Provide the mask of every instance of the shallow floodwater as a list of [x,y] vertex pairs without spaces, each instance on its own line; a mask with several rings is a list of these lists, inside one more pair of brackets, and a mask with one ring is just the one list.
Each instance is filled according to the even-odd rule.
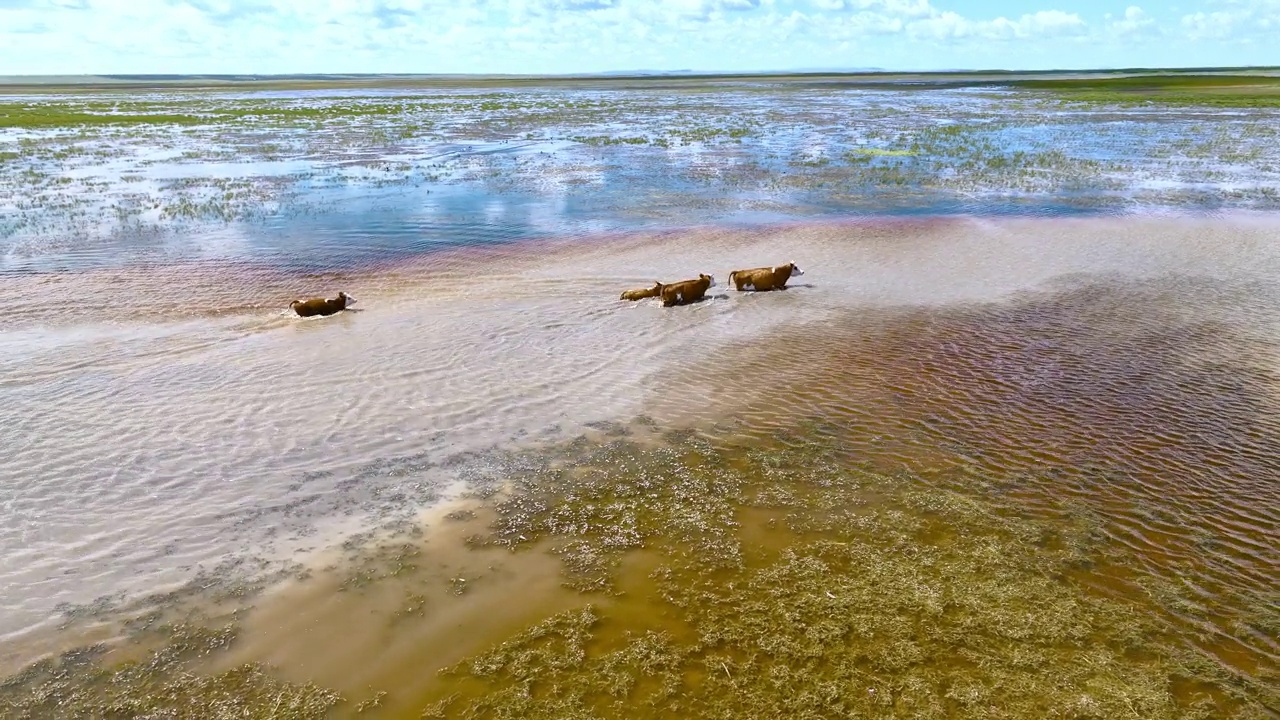
[[546,237],[823,217],[956,214],[1044,216],[1167,210],[1280,209],[1280,112],[1273,108],[1151,107],[1065,102],[1050,95],[995,90],[866,90],[751,82],[678,90],[547,88],[346,93],[326,92],[76,94],[10,98],[7,112],[134,118],[124,125],[76,125],[0,129],[0,272],[115,267],[136,262],[247,259],[295,269],[343,267],[432,250]]
[[[1274,519],[1270,406],[1280,385],[1268,382],[1277,360],[1276,228],[1267,218],[1163,219],[887,221],[610,238],[447,254],[358,273],[333,273],[321,282],[357,296],[355,311],[321,319],[291,318],[280,309],[303,281],[244,266],[198,265],[11,278],[18,316],[41,317],[43,329],[8,333],[3,422],[23,430],[4,437],[10,520],[3,524],[3,575],[22,592],[6,593],[8,631],[26,628],[59,602],[83,603],[118,587],[143,588],[180,578],[192,565],[268,543],[282,550],[321,544],[294,522],[360,511],[407,516],[445,490],[451,479],[433,468],[451,454],[552,437],[590,423],[646,413],[667,421],[702,418],[770,428],[836,403],[849,427],[887,442],[986,444],[1000,470],[1103,463],[1113,473],[1134,463],[1167,482],[1191,482],[1225,464],[1260,463],[1251,473],[1238,467],[1226,490],[1256,497],[1251,513]],[[718,276],[707,302],[677,310],[616,300],[620,289],[699,273]],[[729,269],[789,257],[809,269],[783,294],[740,294],[724,288]],[[1055,284],[1083,287],[1039,310],[1017,295]],[[1204,384],[1205,367],[1224,375],[1213,382],[1250,383],[1239,407]],[[853,358],[876,356],[887,368],[860,369]],[[113,298],[87,316],[79,310],[97,296]],[[1243,450],[1224,443],[1235,436],[1257,438]],[[1151,366],[1172,352],[1183,368]],[[1183,464],[1162,468],[1164,453],[1177,452]],[[846,396],[854,378],[866,400]],[[1179,423],[1167,437],[1152,422]],[[1116,290],[1089,291],[1099,281]]]
[[[713,512],[686,496],[668,519],[675,533],[635,545],[635,532],[556,545],[602,519],[579,507],[585,495],[527,480],[539,451],[606,444],[625,424],[686,429],[784,454],[797,437],[829,444],[831,472],[914,478],[928,497],[959,493],[1029,525],[1018,540],[1080,525],[1089,560],[1050,569],[1073,593],[1117,603],[1086,619],[1108,648],[1118,606],[1163,619],[1161,651],[1189,645],[1229,670],[1254,704],[1270,712],[1279,665],[1276,581],[1280,568],[1280,219],[1268,210],[1277,166],[1264,145],[1267,117],[1245,116],[1234,170],[1214,169],[1177,139],[1197,136],[1206,114],[1125,117],[1086,138],[1070,112],[978,133],[1002,153],[1074,136],[1070,156],[1014,176],[964,160],[862,172],[835,120],[856,110],[874,127],[893,122],[872,95],[808,96],[787,107],[740,94],[699,100],[794,123],[734,146],[598,144],[543,137],[527,148],[538,163],[502,165],[520,152],[446,154],[461,178],[421,177],[421,184],[342,179],[342,143],[321,151],[306,133],[270,166],[144,157],[139,138],[115,137],[130,153],[98,163],[53,156],[56,137],[20,160],[68,183],[127,174],[150,215],[99,213],[116,186],[60,209],[34,203],[4,233],[0,423],[11,430],[0,439],[0,659],[12,670],[45,651],[120,633],[87,623],[152,592],[243,594],[253,579],[292,579],[247,614],[237,651],[210,666],[269,659],[289,681],[318,683],[356,697],[388,690],[387,715],[413,717],[449,690],[434,672],[488,650],[553,615],[595,603],[628,629],[661,625],[686,640],[670,606],[697,605],[671,587],[708,569],[700,566],[658,580],[662,552],[681,553],[680,518],[737,528],[750,571],[799,546],[810,526],[827,541],[856,542],[834,518],[881,495],[906,504],[903,526],[953,511],[872,481],[809,480],[823,493],[818,514],[789,522],[777,508],[803,506],[760,455],[730,456],[760,488]],[[228,181],[255,198],[219,217],[161,218],[177,174]],[[706,301],[679,309],[617,300],[622,290],[701,274],[717,278]],[[805,269],[782,293],[739,293],[727,287],[729,270],[790,262]],[[962,114],[972,126],[992,117],[992,97],[919,95],[941,126]],[[288,300],[341,290],[359,299],[353,310],[326,318],[293,318]],[[412,175],[449,135],[397,159],[386,144],[362,148],[360,163],[405,163]],[[1135,128],[1187,152],[1177,164],[1119,140]],[[597,125],[629,138],[610,98],[584,97]],[[211,124],[174,139],[209,151],[211,137],[238,148],[243,141]],[[1247,184],[1249,192],[1170,190],[1173,177]],[[498,104],[485,122],[511,124],[552,100],[537,96],[521,109]],[[940,153],[938,139],[874,136],[885,148]],[[759,668],[730,652],[710,672],[748,681]],[[348,558],[378,536],[427,546]],[[960,566],[980,585],[983,547],[975,547]],[[375,574],[393,577],[390,589],[353,593]],[[852,585],[830,585],[831,600],[862,602]],[[657,449],[666,490],[685,488]],[[499,548],[476,543],[498,517]],[[307,163],[332,169],[279,180]],[[611,552],[619,554],[616,578],[601,575]],[[696,546],[707,563],[726,545]],[[1033,175],[1058,181],[1010,190]],[[911,564],[923,584],[946,582]],[[575,569],[566,588],[558,557]],[[1196,683],[1216,675],[1194,664]]]

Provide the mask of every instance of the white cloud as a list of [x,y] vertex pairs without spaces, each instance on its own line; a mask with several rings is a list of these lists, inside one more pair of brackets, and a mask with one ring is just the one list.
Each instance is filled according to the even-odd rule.
[[1205,39],[1223,39],[1232,35],[1238,25],[1248,18],[1248,13],[1240,12],[1199,12],[1182,17],[1181,23],[1189,38],[1196,40]]
[[617,0],[553,0],[552,5],[569,10],[596,10],[613,8],[617,6]]
[[[1156,64],[1155,55],[1185,62],[1178,49],[1134,40],[1176,32],[1210,49],[1253,38],[1260,54],[1259,37],[1280,36],[1280,0],[1193,0],[1181,17],[1154,16],[1140,7],[1117,5],[1113,14],[1091,16],[1051,6],[1021,15],[992,17],[958,9],[960,0],[330,0],[318,3],[313,0],[0,0],[0,73],[173,72],[562,72],[636,68],[757,69],[805,66],[960,67],[972,62],[1022,68],[1037,63],[1060,67],[1129,56],[1128,64]],[[1230,56],[1204,51],[1210,64],[1231,64]],[[1082,44],[1098,51],[1080,55]]]
[[1160,34],[1160,29],[1157,21],[1140,7],[1136,6],[1129,6],[1120,18],[1114,18],[1109,14],[1105,15],[1106,27],[1112,36],[1122,38],[1135,38]]
[[950,40],[978,39],[983,40],[1008,40],[1061,37],[1086,33],[1087,25],[1079,15],[1056,10],[1050,10],[1023,15],[1015,21],[1002,16],[991,20],[971,20],[951,11],[939,13],[929,18],[913,21],[907,25],[907,32],[917,39]]
[[928,0],[810,0],[812,6],[820,10],[869,11],[895,17],[907,17],[911,18],[926,17],[938,13]]
[[904,19],[873,13],[858,13],[834,18],[811,19],[810,24],[814,26],[813,32],[827,38],[842,41],[848,41],[880,35],[893,35],[901,33],[906,25]]
[[1189,13],[1182,17],[1181,26],[1188,38],[1194,41],[1244,42],[1249,43],[1261,40],[1274,42],[1280,35],[1280,0],[1219,0],[1215,2],[1211,0],[1209,6],[1222,9]]

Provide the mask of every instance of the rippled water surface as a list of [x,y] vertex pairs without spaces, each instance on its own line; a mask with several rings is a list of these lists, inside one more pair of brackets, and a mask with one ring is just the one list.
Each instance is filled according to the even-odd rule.
[[[361,693],[373,686],[402,688],[387,705],[407,718],[444,692],[412,667],[443,668],[589,597],[626,622],[667,623],[676,611],[649,601],[659,556],[682,536],[620,531],[593,547],[575,531],[618,520],[580,505],[585,492],[559,496],[526,477],[541,447],[588,448],[632,418],[786,452],[796,438],[825,443],[844,472],[910,478],[938,498],[954,492],[1042,530],[1018,530],[1020,539],[1083,527],[1090,553],[1049,573],[1075,593],[1162,618],[1161,649],[1192,646],[1226,671],[1194,665],[1196,683],[1229,671],[1255,711],[1279,713],[1280,633],[1280,222],[1273,213],[1280,170],[1271,111],[1082,108],[1031,95],[788,90],[784,95],[759,88],[685,93],[526,90],[511,93],[151,95],[120,100],[131,113],[210,114],[209,122],[0,131],[0,278],[8,297],[0,322],[0,458],[0,628],[7,667],[71,642],[52,629],[160,590],[216,587],[282,567],[294,579],[342,565],[338,548],[383,532],[420,538],[459,497],[491,503],[506,476],[537,502],[480,507],[481,518],[508,517],[503,542],[552,542],[552,554],[480,550],[465,532],[427,533],[431,561],[375,558],[450,587],[449,605],[414,612],[428,619],[387,652],[386,628],[350,618],[404,614],[402,589],[345,595],[351,580],[305,587],[252,615],[237,660],[272,659],[288,677]],[[779,536],[777,507],[798,507],[760,455],[744,455],[751,481],[705,486],[674,507],[670,528],[699,513],[725,519],[695,502],[697,493],[725,492],[750,570],[811,532],[853,544],[830,519],[883,493],[918,523],[944,518],[986,532],[875,483],[810,482],[822,510]],[[678,309],[617,300],[621,290],[706,274],[718,280],[706,301]],[[727,287],[729,270],[791,261],[806,270],[781,293],[739,293]],[[326,318],[293,318],[289,300],[341,290],[359,299],[353,310]],[[620,574],[594,589],[557,580],[559,557],[596,571],[617,551]],[[367,669],[355,675],[312,641],[344,623],[352,629],[339,654]],[[712,672],[748,682],[754,667],[729,650]],[[27,100],[102,111],[100,97]],[[466,578],[482,576],[496,589],[465,594]],[[1178,703],[1221,693],[1178,687]],[[618,583],[623,599],[590,595]],[[543,511],[560,520],[520,526]]]

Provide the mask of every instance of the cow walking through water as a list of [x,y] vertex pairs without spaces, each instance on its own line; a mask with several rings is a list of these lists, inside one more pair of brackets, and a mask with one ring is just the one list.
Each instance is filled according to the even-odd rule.
[[305,300],[295,300],[290,303],[290,307],[298,316],[305,317],[331,315],[343,310],[356,302],[355,298],[348,295],[344,292],[339,292],[337,297],[332,299],[320,298],[313,298]]
[[622,293],[620,298],[621,300],[636,301],[647,298],[656,297],[660,297],[663,286],[661,282],[655,281],[653,287],[627,290]]
[[767,291],[785,289],[786,283],[791,277],[804,275],[803,271],[793,262],[784,265],[737,270],[732,271],[729,275],[729,282],[739,291]]
[[701,273],[697,279],[686,280],[663,285],[660,292],[663,306],[668,307],[693,303],[701,300],[709,288],[715,286],[714,277]]

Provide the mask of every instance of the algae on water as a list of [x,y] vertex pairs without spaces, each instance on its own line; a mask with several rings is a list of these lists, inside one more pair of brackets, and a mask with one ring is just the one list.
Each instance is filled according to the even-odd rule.
[[[606,607],[567,611],[448,671],[463,691],[432,708],[435,717],[902,717],[925,718],[1130,717],[1153,718],[1265,717],[1280,697],[1260,682],[1208,672],[1206,657],[1187,652],[1164,623],[1134,605],[1091,595],[1072,581],[1094,543],[1089,525],[1053,527],[1004,515],[973,498],[926,485],[918,479],[852,471],[814,444],[733,455],[696,444],[648,451],[619,441],[590,452],[587,473],[557,475],[569,480],[559,501],[512,496],[492,539],[500,543],[552,534],[572,544],[630,536],[661,552],[664,562],[649,576],[652,627],[611,617]],[[736,519],[749,507],[778,511],[772,538],[753,548],[751,538],[771,530],[743,527]],[[672,619],[685,631],[672,635]]]
[[[0,706],[8,717],[198,717],[279,717],[596,718],[614,717],[1193,718],[1268,718],[1280,708],[1275,669],[1262,662],[1252,675],[1228,668],[1187,641],[1189,631],[1157,611],[1159,597],[1104,597],[1083,584],[1097,566],[1125,560],[1105,546],[1091,513],[1065,508],[1062,521],[1032,520],[986,494],[1002,484],[945,483],[905,472],[886,474],[861,468],[839,445],[839,428],[809,426],[766,442],[712,439],[691,433],[614,432],[556,447],[487,458],[482,467],[463,471],[493,518],[471,545],[508,548],[515,554],[548,550],[561,559],[563,582],[588,603],[564,608],[427,679],[425,693],[381,687],[360,704],[314,686],[285,683],[257,664],[218,674],[202,674],[199,659],[216,655],[235,640],[231,629],[176,625],[160,628],[170,639],[144,661],[112,666],[95,655],[38,665],[0,686]],[[406,610],[385,619],[397,632],[433,611],[420,593],[421,581],[393,571],[408,557],[425,560],[397,538],[387,553],[366,556],[394,567],[367,575],[381,587],[405,582]],[[1241,626],[1273,628],[1279,612],[1260,597]],[[480,515],[460,511],[448,522],[474,522]]]
[[226,720],[250,718],[273,718],[283,720],[309,720],[323,718],[342,700],[337,693],[314,686],[286,683],[272,676],[268,667],[252,663],[215,675],[192,671],[196,662],[227,647],[234,640],[234,627],[214,629],[180,625],[163,628],[167,641],[143,659],[105,666],[99,661],[99,652],[71,652],[55,660],[43,661],[0,683],[0,716],[13,720],[54,720],[58,718],[163,718],[177,720]]

